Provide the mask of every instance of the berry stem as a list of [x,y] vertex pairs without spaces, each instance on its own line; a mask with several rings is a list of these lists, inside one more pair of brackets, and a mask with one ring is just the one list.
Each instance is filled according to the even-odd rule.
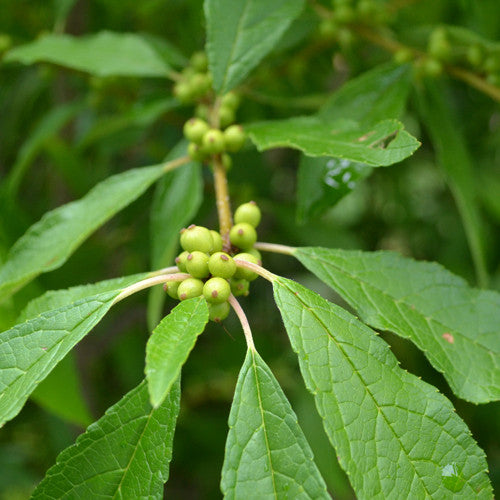
[[236,298],[231,294],[228,301],[234,310],[237,315],[243,329],[247,346],[250,350],[255,351],[255,346],[253,340],[252,334],[248,320],[244,312]]
[[164,172],[166,173],[192,161],[190,157],[188,156],[184,156],[170,161],[166,163],[165,164],[163,168]]
[[248,261],[242,260],[235,258],[234,261],[237,267],[244,268],[248,269],[256,273],[260,276],[271,282],[273,282],[278,276],[269,271],[261,266]]
[[182,281],[186,279],[192,277],[188,274],[184,273],[174,273],[172,274],[164,274],[156,276],[151,277],[138,282],[123,289],[119,295],[114,299],[113,304],[114,304],[133,294],[156,285],[164,283],[168,281]]
[[231,244],[229,238],[229,233],[232,226],[232,217],[226,172],[226,170],[222,162],[220,155],[215,155],[212,157],[215,186],[216,202],[219,220],[220,232],[223,242],[223,251],[229,252],[231,248]]
[[276,253],[288,255],[293,255],[296,249],[295,247],[291,247],[286,245],[269,243],[261,242],[256,242],[254,246],[255,249],[260,250]]
[[178,267],[176,266],[172,266],[164,268],[163,268],[156,271],[150,272],[147,277],[153,277],[158,276],[163,274],[167,274],[178,273],[179,271]]

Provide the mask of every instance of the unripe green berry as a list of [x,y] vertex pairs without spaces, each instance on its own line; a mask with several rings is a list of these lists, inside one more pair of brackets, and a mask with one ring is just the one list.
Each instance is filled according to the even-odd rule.
[[334,17],[337,22],[341,24],[345,24],[350,23],[354,21],[356,16],[355,12],[351,6],[345,5],[341,5],[336,7],[334,11]]
[[210,232],[212,236],[213,243],[213,247],[212,252],[218,252],[222,251],[223,245],[221,234],[216,231],[212,230],[210,230]]
[[426,58],[423,62],[423,70],[425,75],[433,78],[437,77],[441,75],[443,71],[443,67],[442,63],[438,60],[433,58]]
[[183,272],[187,272],[186,263],[189,252],[185,251],[184,251],[175,258],[175,262],[179,270]]
[[410,62],[414,59],[414,54],[412,50],[408,48],[402,48],[397,50],[394,54],[394,61],[398,64],[404,64]]
[[210,320],[216,322],[220,322],[227,318],[229,314],[230,310],[230,306],[228,302],[223,302],[221,303],[208,303],[209,317]]
[[250,284],[248,280],[244,279],[238,279],[232,278],[230,281],[231,292],[235,297],[238,296],[247,296],[249,293],[249,288]]
[[193,142],[190,142],[188,146],[188,154],[189,156],[193,161],[202,162],[205,160],[206,156],[201,147],[197,144]]
[[232,91],[222,96],[221,101],[221,107],[228,107],[232,109],[234,112],[239,106],[240,102],[240,98],[238,94],[233,91]]
[[487,76],[487,82],[497,87],[500,87],[500,73],[492,73],[488,75]]
[[193,93],[196,97],[200,97],[204,95],[211,89],[212,81],[211,77],[206,73],[197,73],[192,76],[189,82]]
[[207,280],[203,287],[203,294],[206,300],[211,303],[221,303],[227,301],[231,292],[230,286],[227,280],[219,277],[214,277],[208,280]]
[[483,69],[488,73],[494,73],[498,71],[500,71],[500,55],[492,54],[487,57],[486,58],[484,62]]
[[262,256],[258,249],[252,248],[248,250],[247,249],[245,253],[247,253],[253,256],[257,259],[257,262],[260,266],[262,263]]
[[348,49],[353,45],[355,38],[353,33],[350,29],[346,28],[340,28],[337,37],[338,42],[342,49]]
[[203,120],[199,118],[190,118],[184,125],[183,129],[184,135],[188,140],[197,144],[201,144],[202,139],[204,135],[210,128],[208,124]]
[[254,227],[249,224],[245,222],[243,222],[233,226],[230,231],[229,238],[230,236],[230,242],[235,246],[241,249],[247,249],[252,248],[255,243],[257,239],[257,234]]
[[224,129],[234,122],[235,120],[235,112],[232,108],[225,106],[221,106],[219,109],[219,124],[222,129]]
[[230,155],[226,153],[225,153],[221,155],[221,160],[222,164],[226,171],[228,171],[231,169],[232,165],[232,159]]
[[181,231],[180,242],[182,248],[188,252],[199,251],[205,253],[211,253],[213,246],[213,239],[209,230],[202,226],[190,225],[188,228]]
[[357,5],[356,7],[357,11],[361,17],[367,18],[371,18],[376,11],[380,8],[373,0],[360,0]]
[[210,113],[210,107],[205,104],[199,104],[195,109],[195,113],[196,117],[200,118],[205,121],[209,119]]
[[[234,275],[234,278],[241,279],[245,279],[249,281],[255,280],[259,276],[254,271],[241,267],[239,267],[236,261],[237,269]],[[256,257],[248,253],[241,253],[234,256],[234,260],[241,260],[249,262],[254,264],[258,264],[258,261]]]
[[210,257],[208,261],[208,266],[210,273],[214,276],[227,279],[232,277],[236,271],[236,265],[234,262],[233,258],[226,253],[222,252],[217,252]]
[[224,151],[225,145],[224,134],[220,130],[216,129],[209,129],[203,137],[202,142],[203,151],[204,151],[208,154],[218,154]]
[[192,277],[197,278],[205,278],[209,276],[210,272],[209,273],[208,262],[209,258],[207,254],[199,251],[194,251],[187,256],[186,265],[187,271]]
[[484,58],[484,52],[482,47],[478,44],[474,44],[468,47],[466,57],[470,65],[476,68],[481,66]]
[[194,52],[190,59],[190,64],[196,71],[203,72],[207,71],[208,67],[208,60],[206,55],[204,52],[200,51],[201,52]]
[[225,147],[227,151],[232,152],[237,152],[242,148],[245,143],[246,139],[246,135],[241,125],[231,125],[225,129],[223,135]]
[[194,97],[191,86],[188,82],[180,81],[174,85],[173,92],[174,94],[181,103],[186,104],[193,102]]
[[202,295],[204,283],[200,279],[192,278],[188,278],[181,282],[178,288],[178,298],[181,300],[185,300],[191,298],[197,297]]
[[452,49],[450,44],[447,38],[446,31],[442,28],[436,28],[431,34],[429,38],[428,47],[428,52],[432,57],[441,61],[448,61],[451,57]]
[[168,295],[172,298],[178,300],[178,289],[181,282],[179,281],[167,281],[164,286],[164,288]]
[[259,225],[261,218],[261,212],[258,206],[253,200],[249,202],[241,205],[236,209],[234,216],[234,220],[236,224],[245,222],[249,224],[255,228]]

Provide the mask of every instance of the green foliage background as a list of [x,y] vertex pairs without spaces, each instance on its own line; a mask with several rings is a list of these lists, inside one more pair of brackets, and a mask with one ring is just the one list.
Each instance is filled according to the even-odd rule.
[[[152,110],[147,104],[171,95],[164,79],[97,78],[43,64],[34,66],[6,65],[0,66],[0,262],[13,243],[47,211],[81,196],[106,177],[132,168],[160,163],[181,137],[182,125],[190,115],[190,108]],[[275,150],[261,155],[251,148],[237,155],[229,176],[234,206],[254,198],[265,214],[258,239],[297,246],[320,246],[371,250],[392,249],[414,258],[436,261],[476,285],[475,271],[462,222],[421,120],[421,107],[414,93],[402,122],[424,144],[413,157],[395,166],[378,169],[326,214],[301,225],[296,222],[296,177],[299,155],[291,150]],[[244,338],[233,316],[223,326],[210,324],[206,333],[201,336],[183,371],[183,391],[167,493],[170,498],[220,498],[219,484],[230,404],[245,351]],[[15,45],[33,40],[42,33],[53,30],[79,35],[104,30],[144,33],[171,41],[186,57],[203,47],[205,34],[202,1],[128,0],[47,1],[5,0],[0,4],[0,34],[8,35]],[[312,57],[306,48],[315,45],[313,20],[297,45],[291,36],[301,37],[298,26],[289,38],[290,45],[274,52],[250,77],[238,120],[278,119],[305,113],[345,81],[391,58],[388,54],[365,42],[342,52],[334,45],[316,48]],[[88,424],[142,380],[148,328],[146,322],[146,291],[117,306],[77,347],[68,364],[76,363],[86,407],[80,408],[80,424]],[[0,330],[7,329],[27,302],[42,292],[139,272],[150,268],[149,210],[153,193],[152,189],[95,233],[62,268],[41,276],[0,308]],[[500,291],[500,116],[498,103],[459,82],[447,79],[445,88],[455,116],[454,126],[462,131],[471,156],[484,230],[489,286]],[[337,499],[353,498],[352,490],[334,458],[302,381],[269,285],[258,279],[249,298],[241,301],[251,322],[258,351],[272,369],[296,411],[325,480]],[[70,445],[83,428],[40,406],[35,396],[19,416],[0,432],[0,499],[11,500],[26,498],[62,449]],[[466,27],[491,40],[500,39],[500,7],[496,0],[427,0],[408,2],[394,0],[400,7],[394,25],[402,40],[419,41],[419,34],[437,23]],[[413,345],[393,335],[383,334],[404,368],[438,387],[452,402],[487,455],[494,489],[500,484],[500,403],[476,406],[455,398],[444,380]],[[338,304],[347,305],[290,257],[266,254],[265,266],[280,275],[292,277]],[[211,175],[205,170],[204,201],[194,222],[212,227],[217,226]],[[73,403],[69,380],[61,370],[60,386],[45,389],[53,394],[54,405]],[[14,168],[22,172],[17,189],[5,187],[6,174]]]

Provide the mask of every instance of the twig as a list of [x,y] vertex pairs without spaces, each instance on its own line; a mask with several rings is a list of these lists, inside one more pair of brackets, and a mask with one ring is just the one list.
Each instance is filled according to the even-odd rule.
[[255,347],[249,323],[247,318],[244,312],[236,298],[231,294],[228,300],[238,317],[244,332],[245,338],[247,345],[247,347],[253,351],[255,351]]
[[254,246],[257,250],[261,250],[271,252],[288,255],[293,255],[296,249],[297,248],[279,244],[268,243],[262,242],[257,242]]

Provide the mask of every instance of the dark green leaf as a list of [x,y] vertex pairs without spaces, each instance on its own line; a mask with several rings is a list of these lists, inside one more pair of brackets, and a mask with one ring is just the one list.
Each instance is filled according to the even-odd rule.
[[179,384],[175,384],[163,404],[154,410],[149,403],[147,385],[144,381],[108,410],[102,418],[93,424],[77,440],[75,444],[62,452],[57,458],[57,462],[48,472],[33,494],[32,499],[56,499],[69,498],[91,499],[95,498],[134,499],[144,498],[155,499],[163,499],[163,486],[168,479],[174,433],[179,407],[180,392]]
[[256,351],[248,350],[245,360],[239,375],[229,419],[229,431],[222,474],[221,488],[226,499],[255,498],[326,499],[330,498],[326,491],[326,486],[314,462],[312,452],[297,422],[297,418],[279,384],[268,367]]
[[167,64],[143,38],[136,34],[104,32],[80,37],[75,37],[63,34],[47,34],[28,44],[10,50],[4,57],[4,62],[20,62],[26,64],[31,64],[37,62],[49,62],[99,76],[166,77],[171,69]]
[[131,170],[110,177],[96,186],[80,200],[67,204],[47,213],[24,234],[12,247],[4,264],[0,269],[0,294],[5,298],[40,274],[60,267],[90,234],[114,215],[137,198],[165,172],[162,165]]
[[[487,475],[487,465],[484,454],[474,441],[465,423],[459,418],[450,402],[433,387],[400,368],[388,345],[370,329],[346,311],[298,284],[278,277],[274,282],[275,298],[281,313],[294,350],[298,354],[301,371],[308,389],[314,395],[318,411],[324,422],[325,429],[343,467],[347,472],[358,498],[434,498],[439,499],[472,498],[491,499],[493,494]],[[459,482],[450,483],[450,467],[454,468]]]
[[208,320],[208,307],[206,301],[203,297],[197,297],[179,303],[156,327],[148,341],[146,348],[146,361],[145,372],[148,385],[151,403],[155,408],[161,405],[171,388],[173,383],[179,376],[182,367],[194,346],[198,336],[203,332]]
[[292,22],[300,13],[304,4],[304,0],[277,0],[270,2],[263,0],[247,0],[243,1],[225,0],[205,0],[204,6],[207,28],[207,40],[206,47],[215,90],[220,94],[224,94],[240,83],[248,74],[275,46]]
[[378,329],[391,331],[414,342],[424,353],[435,368],[444,374],[451,388],[460,397],[477,404],[500,399],[500,294],[471,288],[461,279],[435,263],[417,262],[391,252],[364,252],[308,247],[297,249],[294,254],[307,268],[335,290],[359,312],[364,321]]

